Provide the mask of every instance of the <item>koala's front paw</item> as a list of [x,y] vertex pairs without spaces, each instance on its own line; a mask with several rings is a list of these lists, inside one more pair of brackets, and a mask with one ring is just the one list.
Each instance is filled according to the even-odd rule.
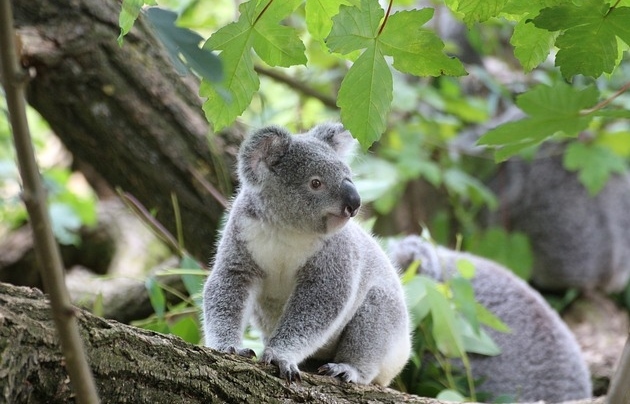
[[261,360],[262,363],[268,364],[272,364],[277,366],[279,370],[279,377],[287,381],[288,385],[292,382],[301,382],[301,378],[299,370],[296,363],[283,358],[276,353],[272,348],[265,348]]
[[348,364],[342,363],[330,363],[323,365],[318,368],[318,373],[322,375],[326,375],[339,378],[345,382],[357,383],[361,383],[361,379],[360,375],[358,371],[355,367]]
[[256,356],[255,352],[251,349],[247,348],[237,348],[233,346],[230,346],[223,350],[223,351],[230,354],[236,354],[240,356],[246,357],[251,359],[252,358]]

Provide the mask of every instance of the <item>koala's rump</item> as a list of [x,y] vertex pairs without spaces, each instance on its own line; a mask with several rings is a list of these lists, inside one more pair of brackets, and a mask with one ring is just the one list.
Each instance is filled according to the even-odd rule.
[[488,391],[495,395],[509,394],[519,401],[531,401],[542,400],[557,402],[588,397],[591,389],[590,376],[576,340],[566,325],[541,296],[524,282],[503,268],[490,261],[476,257],[465,255],[476,267],[477,271],[473,284],[478,301],[505,322],[511,329],[511,333],[503,333],[490,329],[486,330],[503,351],[499,356],[492,357],[473,355],[472,362],[473,375],[477,378],[485,378],[485,382],[479,387],[479,391]]

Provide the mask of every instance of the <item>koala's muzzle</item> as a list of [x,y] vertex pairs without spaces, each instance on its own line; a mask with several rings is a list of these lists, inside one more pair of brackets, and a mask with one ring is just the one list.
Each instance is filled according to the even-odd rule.
[[343,203],[343,212],[344,216],[348,217],[352,217],[356,216],[361,205],[361,200],[356,188],[354,184],[348,179],[344,179],[341,186],[341,195]]

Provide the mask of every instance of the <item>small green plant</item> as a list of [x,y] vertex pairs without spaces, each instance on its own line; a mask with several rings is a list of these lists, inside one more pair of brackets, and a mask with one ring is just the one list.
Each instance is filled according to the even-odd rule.
[[398,379],[398,387],[414,394],[454,401],[477,400],[475,385],[467,352],[492,356],[500,354],[500,349],[481,326],[487,326],[507,333],[509,329],[503,322],[475,300],[474,292],[470,280],[475,276],[475,268],[467,260],[462,260],[457,263],[457,273],[441,282],[417,273],[419,262],[413,263],[406,271],[403,277],[414,334],[413,342],[414,346],[412,358]]
[[[197,345],[201,339],[199,316],[200,311],[203,280],[207,275],[207,271],[203,270],[196,261],[188,256],[184,256],[180,261],[179,268],[165,270],[148,278],[145,283],[154,312],[150,317],[134,322],[132,325],[166,334],[174,334],[186,341]],[[161,277],[173,275],[181,276],[187,295],[172,288],[160,281]],[[166,292],[176,295],[182,302],[171,306],[167,305]]]

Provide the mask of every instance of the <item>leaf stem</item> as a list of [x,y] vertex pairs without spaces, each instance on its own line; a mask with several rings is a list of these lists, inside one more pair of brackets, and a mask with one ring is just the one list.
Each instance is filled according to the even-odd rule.
[[378,31],[377,36],[380,36],[388,20],[392,8],[393,0],[389,0],[389,2],[387,10],[385,16],[381,25]]
[[627,83],[614,93],[613,95],[597,104],[592,108],[580,111],[580,116],[585,116],[597,111],[603,108],[609,104],[618,97],[630,88],[630,82]]
[[275,0],[270,0],[261,11],[257,17],[255,19],[252,25],[256,25],[256,24],[263,15],[273,2]]
[[606,17],[617,7],[621,0],[617,0],[614,5],[610,7],[605,16]]

